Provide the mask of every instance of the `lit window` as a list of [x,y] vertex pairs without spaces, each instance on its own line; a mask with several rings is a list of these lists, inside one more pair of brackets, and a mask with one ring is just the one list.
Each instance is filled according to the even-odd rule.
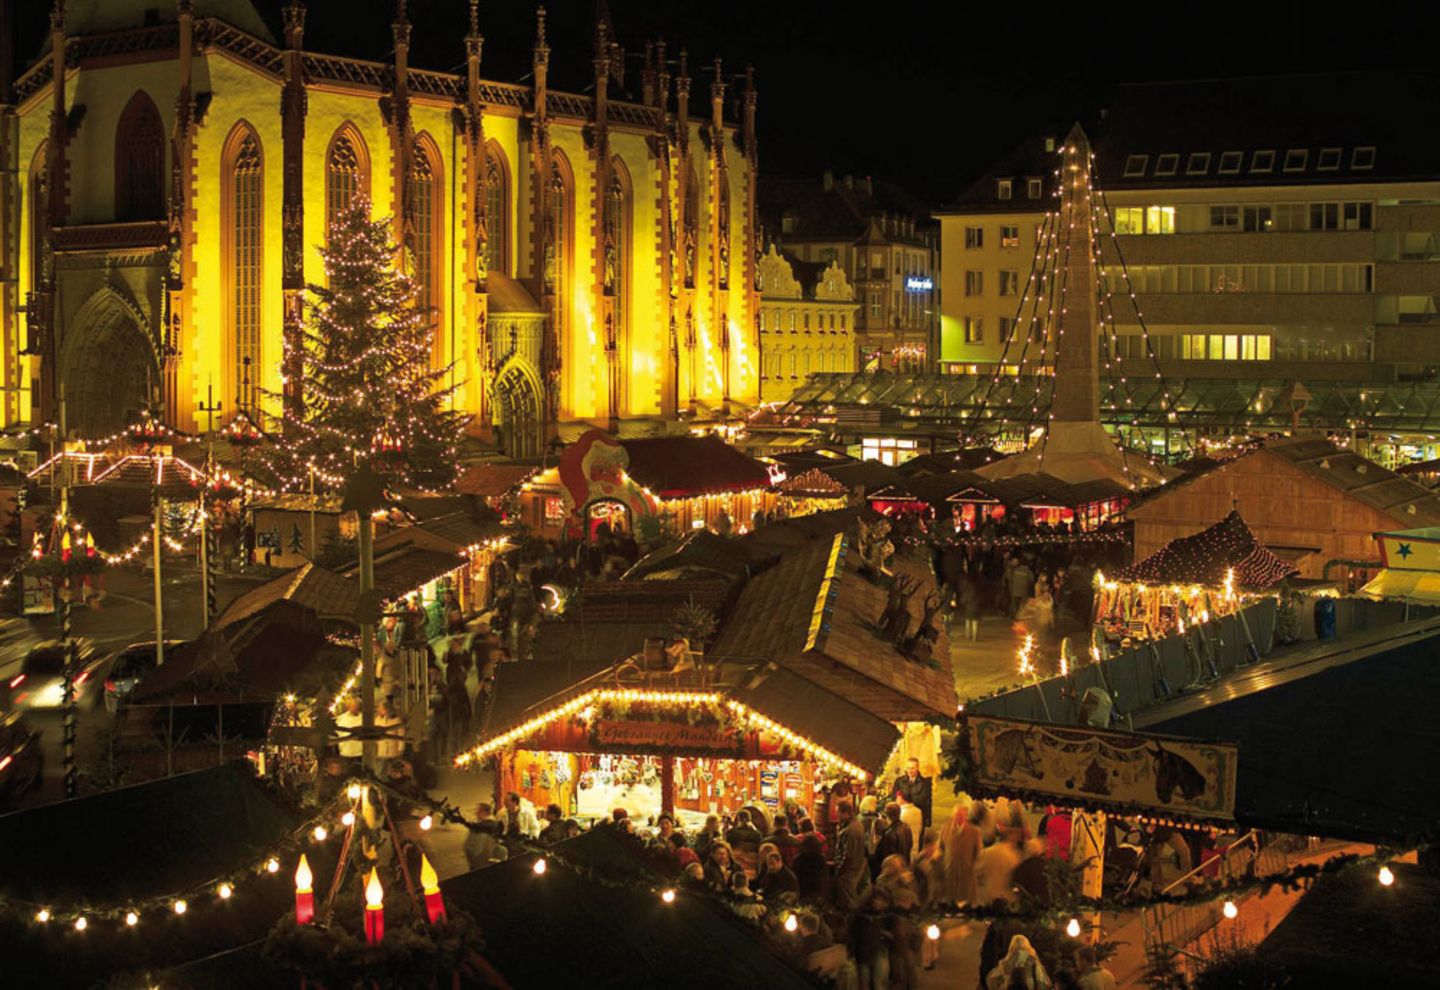
[[1339,168],[1342,152],[1342,148],[1322,148],[1319,153],[1317,164],[1317,171],[1333,171]]
[[1125,162],[1123,173],[1124,177],[1143,177],[1145,173],[1149,156],[1143,154],[1129,155]]
[[1356,170],[1371,170],[1374,165],[1376,148],[1372,146],[1356,147],[1352,153],[1351,169]]
[[509,193],[509,173],[503,150],[493,140],[486,149],[486,235],[487,270],[504,272],[508,265]]
[[997,180],[997,198],[1001,200],[1011,200],[1013,193],[1013,180],[1007,178]]
[[1240,207],[1232,205],[1226,206],[1210,206],[1210,228],[1233,229],[1238,228],[1240,223]]
[[1156,176],[1171,176],[1175,175],[1178,169],[1178,163],[1179,157],[1178,153],[1166,153],[1158,156],[1155,173]]
[[1227,151],[1222,153],[1219,161],[1218,170],[1218,174],[1236,174],[1240,171],[1243,157],[1243,153],[1239,151]]
[[234,362],[234,391],[237,409],[252,410],[256,408],[262,352],[261,343],[263,247],[263,170],[260,143],[249,128],[238,127],[226,145],[226,181],[223,226],[229,239],[230,269],[228,273],[229,316]]
[[1039,177],[1027,177],[1027,196],[1031,199],[1040,199],[1043,195],[1043,180]]
[[983,226],[970,226],[965,228],[965,249],[979,249],[983,247]]
[[1018,226],[1006,226],[1002,225],[1000,229],[1000,244],[1001,248],[1019,248],[1019,230]]
[[1200,153],[1191,153],[1188,160],[1186,172],[1187,175],[1203,175],[1208,172],[1210,164],[1210,152],[1202,152]]
[[1275,161],[1275,151],[1271,150],[1263,150],[1254,152],[1252,159],[1250,172],[1255,173],[1268,173],[1273,170]]
[[1114,210],[1114,216],[1113,220],[1115,234],[1144,234],[1144,207],[1119,207]]
[[1308,163],[1308,149],[1288,149],[1284,160],[1283,171],[1288,172],[1297,172],[1304,171]]
[[1145,233],[1150,234],[1173,234],[1175,230],[1175,222],[1176,208],[1172,206],[1151,206],[1146,208]]
[[1250,232],[1267,232],[1274,229],[1273,212],[1271,206],[1245,206],[1243,212],[1243,230]]
[[966,316],[964,320],[964,342],[968,344],[977,344],[983,342],[983,332],[982,317]]

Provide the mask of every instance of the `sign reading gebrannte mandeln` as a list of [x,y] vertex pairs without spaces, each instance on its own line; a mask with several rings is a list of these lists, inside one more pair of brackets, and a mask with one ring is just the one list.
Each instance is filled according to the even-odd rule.
[[717,725],[691,725],[682,723],[655,721],[622,721],[601,719],[594,723],[595,740],[600,744],[624,748],[689,750],[712,750],[718,752],[737,752],[741,741],[734,732]]
[[1148,810],[1197,819],[1233,819],[1238,749],[1234,744],[1097,729],[1083,726],[1067,727],[1025,720],[972,715],[966,718],[965,728],[975,767],[975,786],[983,793],[1048,795],[1063,803],[1120,811]]

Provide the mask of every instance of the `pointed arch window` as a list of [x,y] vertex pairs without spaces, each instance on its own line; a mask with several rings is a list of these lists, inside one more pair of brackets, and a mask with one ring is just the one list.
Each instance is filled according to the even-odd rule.
[[165,215],[165,134],[159,113],[150,97],[142,91],[137,91],[123,110],[117,125],[115,141],[115,218],[121,222],[159,219]]
[[549,198],[549,242],[546,246],[545,270],[544,275],[546,287],[557,298],[560,325],[556,331],[562,335],[568,326],[570,306],[570,275],[573,244],[573,199],[570,168],[565,158],[557,153],[551,163]]
[[509,172],[504,152],[496,142],[492,141],[487,143],[485,183],[487,236],[486,249],[487,270],[509,274]]
[[[440,232],[442,228],[443,190],[440,158],[428,136],[423,135],[416,141],[411,169],[413,274],[418,290],[418,302],[432,328],[432,341],[438,344],[439,313],[438,308],[442,295],[440,283]],[[438,358],[438,346],[432,348]]]
[[39,292],[44,284],[45,253],[48,223],[48,186],[47,143],[41,143],[32,159],[29,173],[28,184],[30,232],[28,245],[29,251],[29,287],[32,292]]
[[687,288],[693,288],[696,283],[697,260],[699,239],[698,235],[699,217],[699,183],[693,168],[687,170],[685,181],[683,245],[684,259],[684,283]]
[[341,213],[350,208],[358,197],[369,199],[369,179],[368,156],[363,140],[355,129],[348,124],[341,127],[332,138],[326,161],[326,225],[327,233]]
[[227,142],[222,162],[222,186],[223,194],[222,227],[225,239],[226,306],[232,368],[232,391],[237,409],[253,412],[257,407],[262,367],[263,185],[263,157],[259,138],[246,124],[238,125]]
[[605,208],[605,260],[604,285],[606,293],[614,298],[613,309],[617,339],[624,340],[629,316],[630,277],[632,244],[630,235],[632,207],[628,174],[619,159],[615,159],[611,168]]

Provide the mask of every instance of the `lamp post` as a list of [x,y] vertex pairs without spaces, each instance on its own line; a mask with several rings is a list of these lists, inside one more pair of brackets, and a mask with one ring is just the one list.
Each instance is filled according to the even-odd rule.
[[361,464],[346,482],[342,511],[355,511],[358,517],[358,546],[360,587],[356,616],[361,632],[362,753],[364,765],[372,772],[376,771],[378,752],[375,736],[375,628],[380,616],[380,599],[374,587],[373,512],[382,505],[383,481],[366,460]]

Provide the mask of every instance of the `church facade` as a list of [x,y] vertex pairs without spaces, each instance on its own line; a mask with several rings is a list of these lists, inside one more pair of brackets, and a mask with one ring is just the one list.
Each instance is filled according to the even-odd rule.
[[670,60],[663,45],[646,46],[639,103],[611,98],[625,71],[624,55],[602,17],[592,47],[594,90],[583,96],[547,88],[551,54],[540,9],[527,86],[482,78],[483,38],[472,1],[463,75],[421,70],[407,64],[412,27],[398,2],[391,62],[367,62],[304,49],[305,5],[292,0],[283,6],[284,37],[276,42],[247,0],[177,0],[172,14],[144,17],[144,3],[121,0],[70,19],[57,1],[46,54],[6,87],[0,121],[4,280],[0,284],[4,426],[65,419],[70,432],[94,438],[122,429],[144,406],[157,403],[172,426],[190,431],[220,424],[240,410],[276,429],[304,407],[304,384],[296,370],[306,285],[323,281],[322,248],[335,213],[364,196],[376,217],[393,217],[395,237],[433,323],[435,367],[453,366],[457,404],[511,456],[534,457],[562,423],[674,418],[754,404],[759,390],[755,201],[755,93],[752,75],[728,79],[718,61],[693,88],[686,56]]

